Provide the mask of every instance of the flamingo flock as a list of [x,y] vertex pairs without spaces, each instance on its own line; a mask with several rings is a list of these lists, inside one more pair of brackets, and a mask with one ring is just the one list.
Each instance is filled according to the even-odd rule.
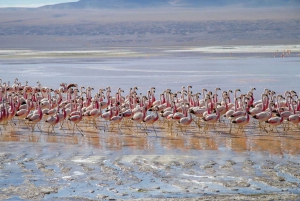
[[0,78],[0,132],[10,126],[14,129],[24,127],[34,131],[36,126],[40,132],[55,133],[56,126],[63,131],[69,130],[75,133],[75,128],[82,136],[84,132],[82,126],[97,130],[110,131],[116,129],[121,135],[126,128],[132,133],[140,133],[148,134],[148,130],[152,129],[157,136],[158,129],[164,129],[171,134],[175,131],[185,133],[192,129],[204,132],[215,130],[221,125],[229,128],[228,132],[232,134],[232,130],[245,133],[245,129],[253,128],[270,133],[280,127],[285,131],[293,129],[300,130],[300,100],[296,92],[292,90],[279,94],[269,89],[264,89],[259,100],[255,101],[254,92],[255,88],[242,93],[240,89],[222,91],[220,87],[210,91],[206,89],[196,93],[192,92],[192,86],[183,87],[175,92],[170,89],[164,90],[157,98],[155,94],[155,87],[150,87],[145,94],[139,92],[138,87],[133,87],[126,91],[120,88],[113,94],[110,86],[96,90],[91,87],[80,87],[76,84],[61,83],[58,88],[54,89],[44,86],[39,82],[34,86],[30,86],[27,82],[23,84],[16,78],[11,86],[9,82],[2,82]]

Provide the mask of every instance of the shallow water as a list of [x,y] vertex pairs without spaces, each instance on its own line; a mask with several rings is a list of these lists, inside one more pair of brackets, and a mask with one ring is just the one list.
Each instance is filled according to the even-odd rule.
[[298,57],[281,58],[239,57],[227,57],[217,58],[218,57],[191,56],[187,55],[179,57],[175,55],[167,56],[132,58],[103,58],[99,59],[95,58],[91,59],[77,58],[67,59],[36,59],[14,60],[3,60],[0,64],[0,70],[2,81],[13,81],[16,77],[23,83],[28,80],[30,85],[35,85],[36,81],[40,81],[44,85],[56,89],[61,82],[72,83],[77,83],[81,86],[89,86],[97,89],[111,86],[114,91],[120,87],[127,91],[131,87],[136,86],[140,87],[139,92],[145,93],[152,86],[157,87],[157,94],[168,88],[178,92],[182,86],[193,85],[193,92],[201,92],[203,87],[213,91],[215,87],[220,87],[224,90],[240,88],[242,92],[246,92],[255,86],[258,91],[254,92],[258,95],[262,93],[264,88],[268,88],[275,91],[279,94],[285,93],[284,91],[293,89],[297,91],[298,82],[300,75],[300,71],[299,67],[300,61]]
[[[55,129],[56,133],[47,133],[47,128],[43,126],[41,134],[38,130],[33,133],[21,125],[13,129],[9,124],[0,137],[0,154],[9,153],[1,160],[0,185],[2,192],[6,192],[9,185],[20,186],[29,181],[37,186],[58,185],[60,189],[55,193],[46,194],[44,199],[59,197],[78,196],[94,198],[99,194],[114,198],[124,199],[154,197],[194,197],[213,194],[245,194],[278,193],[282,192],[299,193],[300,178],[293,175],[295,170],[285,170],[286,166],[297,169],[300,161],[300,134],[296,127],[285,133],[280,127],[278,132],[267,133],[251,125],[246,128],[246,135],[235,130],[231,134],[227,125],[220,123],[216,129],[206,133],[193,126],[184,134],[177,129],[171,134],[164,129],[165,125],[161,123],[156,125],[158,136],[149,127],[147,136],[142,132],[138,133],[133,129],[122,128],[123,134],[121,136],[116,128],[113,132],[104,131],[104,124],[98,121],[101,131],[81,125],[84,131],[84,137],[77,132],[73,134],[65,124],[65,130]],[[27,80],[33,86],[38,80],[45,86],[56,88],[63,82],[93,87],[97,89],[111,86],[113,93],[120,87],[128,93],[130,87],[137,86],[144,95],[151,86],[156,86],[156,95],[168,88],[178,92],[182,86],[192,85],[193,93],[202,92],[202,87],[213,91],[217,86],[224,90],[240,88],[244,94],[252,87],[256,87],[255,96],[256,101],[266,87],[280,94],[292,89],[299,92],[300,58],[294,56],[274,59],[271,55],[262,57],[255,55],[244,57],[230,55],[210,55],[190,53],[174,54],[135,57],[69,58],[48,58],[32,57],[25,59],[4,59],[0,61],[0,70],[2,82],[12,81],[16,78],[23,83]],[[246,187],[239,183],[229,186],[230,182],[242,182],[246,182]],[[39,162],[43,163],[47,168],[39,168]],[[280,175],[286,181],[277,182]],[[72,169],[64,171],[64,167]]]

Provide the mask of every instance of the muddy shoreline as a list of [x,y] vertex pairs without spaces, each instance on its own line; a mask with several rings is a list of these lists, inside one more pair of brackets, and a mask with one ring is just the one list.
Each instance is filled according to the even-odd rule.
[[[1,170],[0,195],[1,200],[107,200],[111,199],[124,200],[209,200],[213,199],[224,200],[232,199],[241,200],[300,200],[300,163],[298,152],[285,151],[281,154],[274,150],[274,144],[267,145],[266,135],[255,130],[247,130],[246,135],[239,133],[229,135],[222,129],[205,133],[197,133],[196,129],[185,134],[171,135],[163,130],[159,130],[158,137],[150,129],[148,136],[142,133],[138,134],[128,131],[121,135],[116,131],[107,132],[95,132],[87,127],[84,131],[84,136],[67,130],[51,133],[35,131],[30,132],[23,129],[6,131],[0,136],[0,166]],[[241,141],[246,140],[248,144],[255,144],[256,139],[260,139],[258,145],[261,149],[245,150],[240,150],[235,146],[241,146]],[[295,142],[299,141],[296,131],[287,133],[278,134],[283,138],[293,138]],[[269,151],[261,150],[265,145]],[[269,138],[274,137],[279,133],[274,133]],[[285,139],[280,142],[286,145]],[[212,147],[215,142],[218,148]]]

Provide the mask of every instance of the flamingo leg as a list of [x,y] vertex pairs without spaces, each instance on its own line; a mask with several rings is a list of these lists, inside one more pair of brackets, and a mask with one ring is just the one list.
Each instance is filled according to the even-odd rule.
[[118,129],[122,136],[122,134],[123,134],[120,128],[120,124],[118,124]]
[[153,129],[157,137],[157,133],[155,129],[154,124],[152,124]]
[[[129,124],[127,122],[127,125],[124,124],[125,127],[130,131],[132,130],[129,128]],[[132,128],[132,125],[131,126]]]
[[61,129],[64,133],[65,131],[63,127],[62,127],[58,128]]
[[64,121],[62,121],[61,125],[60,123],[60,128],[58,129],[62,129],[64,127],[62,127],[64,123]]
[[73,135],[75,132],[75,126],[76,124],[74,122],[73,129]]
[[114,124],[111,124],[111,130],[108,132],[112,132],[114,127]]
[[216,129],[216,124],[214,123],[213,122],[212,126],[215,131]]
[[16,122],[15,124],[12,119],[10,122],[11,127],[15,130],[15,127],[13,126],[16,126]]
[[75,124],[78,131],[79,131],[82,136],[84,136],[82,132],[83,132],[81,128],[76,124]]
[[200,132],[201,126],[199,122],[199,118],[197,118],[197,121],[193,120],[194,122],[198,127],[198,128]]
[[40,128],[38,123],[37,122],[37,127],[40,131],[42,134],[42,132],[41,128]]
[[138,135],[138,124],[136,122],[136,132]]
[[181,131],[184,136],[184,133],[181,125],[179,125]]
[[231,133],[232,127],[232,123],[230,123],[230,126],[229,133]]

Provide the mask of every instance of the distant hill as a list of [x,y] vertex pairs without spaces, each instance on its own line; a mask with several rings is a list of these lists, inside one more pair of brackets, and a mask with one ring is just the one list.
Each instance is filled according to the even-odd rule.
[[40,7],[40,9],[83,9],[90,8],[99,9],[104,8],[102,9],[129,8],[146,8],[169,7],[191,7],[195,8],[200,7],[218,7],[229,6],[252,7],[273,7],[280,6],[278,7],[287,6],[300,6],[300,0],[225,0],[165,0],[80,0],[77,2],[73,2],[50,5]]

